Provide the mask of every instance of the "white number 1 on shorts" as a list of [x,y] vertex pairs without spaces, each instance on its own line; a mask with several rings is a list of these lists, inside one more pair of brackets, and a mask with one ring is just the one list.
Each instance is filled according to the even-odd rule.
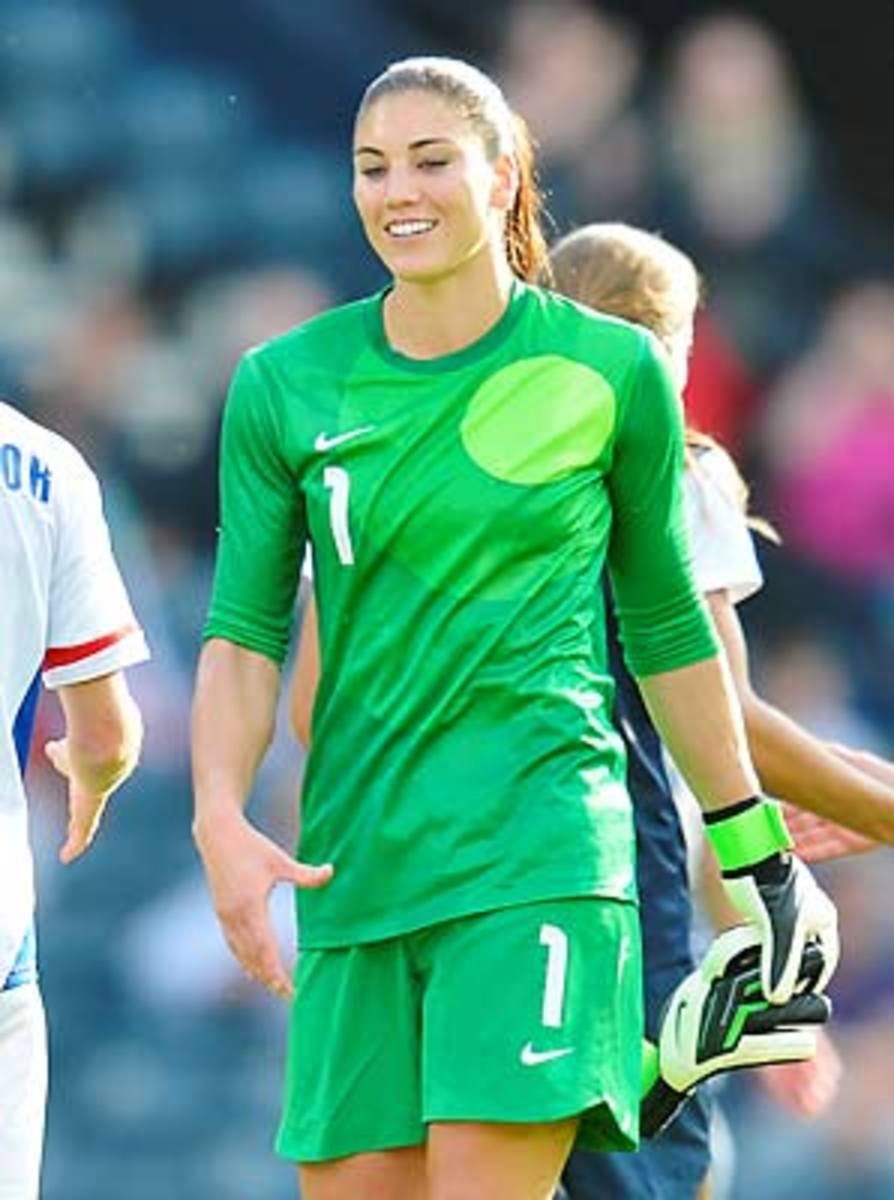
[[540,944],[547,947],[546,975],[542,1009],[542,1025],[551,1028],[559,1028],[562,1023],[568,952],[568,938],[564,931],[556,925],[544,924],[540,927]]

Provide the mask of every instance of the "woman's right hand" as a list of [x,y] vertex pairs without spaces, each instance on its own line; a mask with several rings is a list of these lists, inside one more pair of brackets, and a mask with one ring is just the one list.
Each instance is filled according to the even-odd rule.
[[203,863],[215,911],[230,949],[246,973],[280,998],[289,999],[293,996],[293,982],[284,965],[269,918],[268,898],[276,883],[285,882],[298,887],[318,888],[326,885],[334,874],[332,864],[313,866],[298,862],[253,826],[241,812],[195,822],[193,832],[197,848]]
[[822,1028],[816,1030],[816,1053],[814,1058],[803,1061],[762,1067],[755,1074],[755,1078],[765,1092],[785,1110],[804,1120],[815,1119],[827,1111],[837,1096],[842,1075],[842,1063],[834,1044]]

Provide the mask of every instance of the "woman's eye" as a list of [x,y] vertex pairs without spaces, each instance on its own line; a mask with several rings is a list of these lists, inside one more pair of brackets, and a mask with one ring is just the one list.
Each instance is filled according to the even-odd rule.
[[370,166],[368,167],[360,168],[359,171],[360,175],[368,179],[378,179],[384,176],[385,170],[384,166]]
[[444,159],[426,159],[420,161],[419,165],[423,170],[443,168],[448,165],[448,160]]

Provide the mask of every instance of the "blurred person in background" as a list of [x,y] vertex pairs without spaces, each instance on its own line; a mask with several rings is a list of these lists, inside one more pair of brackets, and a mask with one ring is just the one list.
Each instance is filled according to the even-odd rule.
[[66,865],[82,855],[94,838],[110,795],[131,775],[139,757],[143,725],[122,670],[149,657],[145,641],[133,613],[111,549],[96,478],[78,452],[66,440],[31,421],[5,403],[0,403],[0,551],[5,579],[0,626],[0,1034],[0,1194],[3,1200],[37,1200],[46,1092],[46,1029],[37,980],[32,866],[27,833],[28,822],[23,779],[40,681],[59,695],[65,719],[65,736],[45,745],[46,756],[68,783],[68,832],[58,857]]
[[889,598],[894,598],[894,339],[894,283],[866,281],[845,290],[828,308],[811,349],[790,367],[768,398],[762,429],[762,450],[769,472],[775,509],[784,515],[791,545],[822,568],[866,588],[889,588]]
[[[662,350],[646,333],[525,285],[544,265],[531,146],[494,83],[463,62],[423,58],[390,67],[365,92],[355,127],[355,200],[368,238],[395,278],[386,292],[338,310],[245,356],[230,391],[222,444],[222,526],[215,587],[194,699],[195,834],[224,931],[243,967],[280,996],[293,991],[267,926],[266,897],[278,879],[300,885],[302,945],[293,1004],[286,1096],[278,1150],[298,1162],[307,1197],[509,1194],[539,1200],[549,1194],[575,1136],[598,1148],[634,1146],[642,1081],[638,926],[634,917],[633,833],[620,744],[608,720],[599,579],[608,552],[630,666],[703,805],[731,895],[760,933],[762,985],[768,1001],[784,1003],[794,992],[805,936],[819,935],[834,967],[834,911],[795,858],[775,808],[759,796],[732,695],[686,564],[680,490],[680,408]],[[312,532],[324,662],[302,813],[301,857],[337,859],[337,870],[296,863],[250,825],[242,810],[269,737],[307,532]],[[482,974],[505,992],[506,1004],[481,1012]],[[453,1051],[459,1020],[471,1057]],[[544,385],[554,424],[542,433]],[[585,976],[611,969],[611,989]]]
[[514,110],[524,113],[538,147],[551,220],[561,229],[579,224],[587,214],[608,217],[621,212],[631,221],[645,213],[653,171],[652,135],[640,100],[643,54],[635,28],[621,17],[579,0],[524,0],[508,8],[502,40],[494,56],[494,72]]
[[798,559],[783,577],[793,596],[808,604],[820,588],[829,600],[829,631],[854,681],[855,702],[865,717],[884,732],[894,721],[894,527],[894,338],[894,284],[889,280],[865,280],[843,291],[830,307],[809,351],[786,372],[768,398],[758,443],[766,468],[766,484],[772,509],[785,523]]
[[825,303],[845,281],[870,268],[882,252],[891,260],[891,243],[875,236],[835,192],[819,153],[820,148],[800,98],[790,59],[776,34],[759,19],[743,13],[718,13],[700,17],[683,27],[672,42],[658,116],[661,133],[663,183],[658,189],[653,222],[694,255],[711,282],[711,311],[760,382],[766,382],[808,344]]

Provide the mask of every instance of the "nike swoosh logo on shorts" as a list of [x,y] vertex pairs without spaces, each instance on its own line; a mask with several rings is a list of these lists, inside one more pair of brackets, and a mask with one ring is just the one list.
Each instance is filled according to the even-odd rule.
[[369,425],[338,434],[329,436],[324,433],[318,434],[313,445],[316,452],[325,452],[357,437],[364,435],[373,431],[375,426]]
[[547,1050],[536,1050],[531,1042],[527,1042],[523,1047],[520,1053],[520,1062],[526,1066],[534,1066],[567,1056],[573,1052],[574,1048],[569,1047]]

